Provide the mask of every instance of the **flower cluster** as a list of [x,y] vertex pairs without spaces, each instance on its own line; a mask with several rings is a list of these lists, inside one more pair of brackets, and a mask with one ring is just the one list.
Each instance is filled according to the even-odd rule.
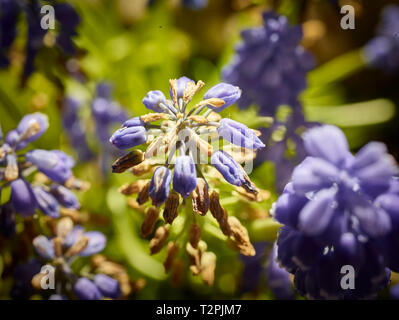
[[[253,256],[254,252],[246,230],[235,217],[227,217],[227,211],[220,205],[218,191],[209,192],[209,181],[220,183],[221,176],[230,184],[250,194],[257,194],[258,191],[236,159],[248,157],[252,161],[256,150],[265,147],[254,131],[242,124],[227,118],[221,118],[218,113],[232,104],[240,98],[241,90],[237,87],[224,83],[217,84],[205,93],[204,99],[188,110],[188,105],[194,96],[205,84],[201,81],[195,82],[186,77],[170,80],[170,92],[171,100],[167,99],[161,91],[150,91],[143,100],[143,104],[150,110],[155,112],[128,120],[111,136],[110,142],[120,149],[127,149],[146,144],[145,153],[137,149],[118,159],[113,165],[113,172],[123,172],[132,167],[132,172],[137,176],[148,172],[153,173],[151,180],[140,180],[122,187],[120,191],[126,195],[138,193],[137,206],[142,205],[151,198],[153,207],[148,208],[142,227],[142,235],[146,237],[152,234],[159,217],[159,207],[165,203],[163,216],[167,225],[158,227],[150,244],[152,254],[160,251],[169,234],[169,227],[178,215],[178,209],[181,197],[189,213],[185,218],[194,222],[190,229],[190,240],[187,244],[186,250],[190,257],[192,271],[196,274],[209,269],[205,266],[214,260],[209,252],[205,252],[205,246],[201,238],[201,229],[195,221],[195,214],[205,216],[209,209],[217,221],[224,235],[232,239],[241,253]],[[177,253],[177,244],[171,241],[168,245],[168,258],[165,264],[166,271],[170,269],[171,260]],[[232,155],[222,148],[217,150],[214,146],[227,141],[233,150]],[[201,114],[207,108],[209,109]]]
[[297,100],[300,93],[306,86],[306,72],[314,66],[314,59],[303,47],[298,44],[302,37],[302,30],[300,26],[290,26],[285,16],[279,16],[273,12],[265,12],[263,16],[264,26],[241,31],[242,41],[236,48],[236,53],[232,62],[223,69],[222,74],[224,80],[238,86],[243,90],[243,94],[238,104],[244,108],[252,104],[259,105],[261,114],[273,117],[279,105],[293,105]]
[[[102,150],[101,154],[103,173],[109,165],[109,158],[113,155],[118,156],[117,150],[109,145],[109,139],[111,135],[111,129],[115,124],[119,124],[127,120],[127,116],[124,110],[117,102],[112,99],[112,90],[111,85],[105,82],[101,82],[96,87],[96,93],[91,103],[90,114],[95,124],[96,132],[94,135],[99,142]],[[81,161],[87,161],[93,159],[94,155],[88,144],[87,130],[85,130],[83,122],[79,114],[83,104],[73,97],[66,97],[64,101],[62,116],[63,125],[67,133],[72,146],[74,147]]]
[[367,60],[371,65],[386,71],[391,72],[399,68],[399,40],[398,36],[399,30],[399,5],[390,5],[385,7],[383,11],[380,25],[377,32],[377,36],[365,45],[364,52]]
[[[256,251],[256,255],[252,257],[241,256],[244,266],[242,278],[242,291],[253,291],[258,288],[260,280],[266,280],[267,285],[276,299],[285,300],[293,299],[293,294],[292,285],[287,271],[279,266],[276,259],[277,255],[277,247],[275,243],[269,250],[270,245],[266,242],[259,242],[254,244]],[[261,279],[264,275],[266,279]]]
[[[26,48],[26,59],[24,69],[24,76],[28,77],[34,70],[34,60],[36,55],[42,46],[44,37],[52,34],[41,27],[41,22],[42,18],[40,1],[36,0],[29,1],[23,0],[18,1],[12,0],[1,0],[0,3],[1,14],[0,19],[0,67],[6,67],[10,63],[7,54],[17,35],[17,25],[19,16],[26,15],[28,27],[28,36]],[[75,50],[73,43],[71,39],[76,33],[76,29],[81,19],[72,6],[66,3],[56,3],[52,0],[47,0],[45,4],[49,4],[54,7],[55,17],[59,25],[56,37],[56,44],[63,50],[65,54],[70,55],[74,54]]]
[[[44,114],[34,113],[25,116],[14,130],[9,131],[0,147],[0,189],[11,188],[10,200],[1,205],[0,229],[4,235],[10,236],[14,233],[15,225],[15,212],[25,217],[34,215],[38,208],[48,217],[56,218],[60,216],[61,207],[71,209],[77,209],[81,206],[71,189],[84,189],[84,184],[72,176],[72,169],[75,161],[63,152],[58,150],[50,150],[34,149],[24,152],[28,144],[39,138],[48,129],[48,119]],[[36,172],[33,179],[30,177]]]
[[[93,231],[85,232],[83,227],[79,225],[74,226],[72,219],[65,217],[59,220],[55,227],[55,235],[49,238],[43,235],[36,236],[33,241],[33,245],[41,260],[48,270],[53,270],[55,281],[54,286],[57,293],[50,296],[51,300],[67,299],[73,297],[83,300],[98,300],[104,298],[119,298],[122,294],[120,282],[120,271],[116,272],[109,268],[108,269],[113,277],[104,273],[104,269],[99,268],[99,262],[95,263],[95,274],[89,273],[87,270],[78,274],[72,270],[72,265],[75,260],[80,257],[87,257],[92,256],[102,251],[106,244],[106,239],[104,235],[97,231]],[[32,287],[38,290],[43,289],[42,284],[45,280],[44,277],[48,276],[48,272],[38,272],[31,279]],[[101,266],[105,260],[101,258]],[[114,277],[119,278],[117,281]]]
[[[355,156],[350,153],[346,138],[341,130],[334,126],[326,125],[311,129],[304,134],[304,143],[308,156],[293,172],[292,181],[287,184],[283,193],[276,202],[273,210],[275,219],[284,225],[280,230],[278,237],[278,259],[282,266],[295,276],[295,285],[301,294],[311,298],[322,299],[330,298],[349,299],[370,297],[389,283],[389,268],[398,272],[398,216],[399,202],[398,181],[392,177],[397,174],[398,169],[393,159],[387,152],[384,144],[372,142],[363,147]],[[341,268],[347,265],[352,266],[355,273],[355,289],[345,290],[341,285],[342,276]]]

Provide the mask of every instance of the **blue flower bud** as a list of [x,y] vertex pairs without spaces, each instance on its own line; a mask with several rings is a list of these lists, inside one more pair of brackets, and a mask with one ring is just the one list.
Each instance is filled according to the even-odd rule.
[[157,90],[153,90],[155,91],[149,91],[142,101],[146,108],[155,112],[159,113],[163,112],[163,109],[159,107],[160,102],[161,103],[165,104],[167,103],[166,99],[164,95],[161,91]]
[[220,150],[213,153],[211,157],[211,164],[222,174],[226,181],[233,185],[240,186],[245,183],[245,178],[243,173],[243,169],[240,166],[230,155],[223,151]]
[[223,138],[229,142],[244,148],[253,149],[259,149],[265,147],[261,140],[257,137],[255,133],[245,125],[233,120],[225,118],[220,121],[220,126],[218,129],[218,134]]
[[99,97],[110,100],[112,92],[112,87],[109,83],[103,82],[102,82],[98,84],[97,83],[96,90],[97,97]]
[[111,136],[110,141],[113,145],[120,149],[126,149],[134,147],[143,144],[147,141],[147,137],[145,128],[141,126],[134,126],[130,127],[123,127],[119,129]]
[[53,218],[58,218],[60,215],[59,206],[58,202],[54,196],[40,187],[35,187],[32,189],[36,199],[39,208],[44,214]]
[[80,208],[80,204],[76,196],[72,191],[65,187],[61,185],[51,185],[50,190],[51,194],[56,198],[60,205],[61,205],[66,208],[74,209],[78,209]]
[[54,245],[53,246],[53,241],[42,235],[40,235],[33,239],[33,244],[34,248],[39,255],[45,259],[50,259],[54,258],[55,254]]
[[[187,83],[191,82],[195,83],[195,82],[187,77],[184,76],[177,79],[177,90],[176,88],[177,94],[177,99],[179,98],[183,98],[185,89],[187,85]],[[170,92],[170,96],[173,100],[173,95],[171,89]]]
[[104,248],[106,244],[106,239],[104,235],[100,232],[96,231],[89,231],[84,234],[84,236],[88,236],[89,240],[88,244],[85,249],[80,252],[79,255],[84,257],[86,256],[90,256],[97,253],[101,252]]
[[79,225],[75,225],[72,230],[65,238],[65,246],[69,248],[70,247],[82,236],[84,235],[85,231],[83,227],[84,226]]
[[10,130],[6,135],[5,140],[8,145],[12,147],[14,147],[18,144],[20,137],[20,136],[17,131],[18,130]]
[[24,216],[29,216],[34,215],[37,204],[36,199],[30,186],[24,179],[18,179],[11,182],[11,202],[16,212],[21,214]]
[[171,172],[168,168],[164,166],[159,166],[155,171],[150,184],[149,189],[149,195],[153,201],[153,205],[158,206],[165,202],[169,195],[170,184],[172,176]]
[[195,165],[191,156],[180,156],[176,158],[174,170],[173,185],[174,190],[181,194],[182,197],[184,198],[190,195],[195,188],[197,183],[196,180],[197,178]]
[[41,113],[38,112],[36,113],[29,114],[22,118],[16,129],[19,135],[23,135],[35,122],[39,125],[39,131],[35,134],[30,136],[23,141],[27,143],[37,140],[46,130],[47,130],[49,125],[47,116]]
[[222,82],[214,86],[207,91],[204,96],[204,99],[217,98],[221,99],[225,101],[224,105],[220,107],[215,107],[208,105],[208,108],[212,109],[215,111],[219,112],[223,110],[229,106],[235,103],[241,96],[241,89],[238,87],[225,83]]
[[94,278],[94,282],[97,287],[103,295],[104,296],[110,298],[116,299],[120,297],[121,293],[120,286],[118,281],[106,275],[102,274],[96,274]]
[[139,118],[141,117],[135,117],[128,120],[123,123],[122,128],[125,127],[144,126],[144,122]]
[[88,278],[82,277],[77,280],[74,286],[74,291],[78,299],[83,300],[100,300],[102,299],[102,295],[101,293],[95,284],[90,280]]
[[50,151],[38,149],[29,151],[26,155],[26,160],[35,165],[38,169],[52,180],[59,183],[63,183],[71,177],[72,173],[71,169],[74,165],[74,160],[63,152],[56,150]]

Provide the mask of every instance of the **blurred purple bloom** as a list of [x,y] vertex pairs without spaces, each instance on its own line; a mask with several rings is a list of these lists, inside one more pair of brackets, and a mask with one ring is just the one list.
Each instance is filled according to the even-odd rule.
[[207,91],[204,96],[204,99],[218,98],[224,100],[225,104],[221,107],[217,107],[209,106],[209,108],[217,112],[219,112],[225,109],[236,102],[241,96],[242,91],[239,87],[231,85],[232,84],[223,83],[223,82],[214,86]]
[[33,239],[33,246],[37,253],[43,258],[48,260],[54,258],[55,254],[54,245],[52,239],[50,239],[42,235],[40,235]]
[[306,86],[306,74],[314,65],[314,59],[299,43],[302,37],[302,31],[300,26],[290,26],[285,16],[279,16],[273,12],[265,12],[263,16],[264,20],[264,26],[241,31],[242,41],[236,48],[236,54],[232,62],[223,69],[222,74],[223,79],[229,83],[239,86],[243,92],[238,104],[242,107],[246,107],[255,103],[261,107],[260,113],[264,115],[273,116],[280,105],[291,104],[296,101],[300,93]]
[[31,285],[31,280],[36,274],[40,272],[41,268],[41,264],[35,259],[30,259],[27,263],[21,264],[16,267],[14,271],[14,277],[15,281],[11,291],[11,297],[14,299],[22,299],[27,300],[33,295],[34,291],[33,287]]
[[101,292],[103,296],[116,299],[120,297],[121,293],[120,286],[118,281],[106,275],[102,274],[96,274],[94,278],[94,283],[100,291]]
[[90,280],[88,278],[82,277],[77,280],[74,286],[74,291],[78,299],[83,300],[100,300],[102,299],[102,295],[101,293],[95,284]]
[[50,193],[46,191],[41,187],[33,187],[32,189],[36,199],[37,205],[42,212],[46,215],[53,218],[57,218],[60,216],[59,205],[59,204],[56,198]]
[[72,191],[61,185],[55,185],[55,184],[50,187],[50,191],[53,196],[55,197],[59,204],[66,208],[74,209],[78,209],[80,208],[80,204],[76,196]]
[[15,211],[21,214],[26,217],[26,216],[30,216],[34,214],[37,205],[36,198],[29,184],[25,180],[21,179],[18,179],[11,182],[11,194],[10,199]]
[[106,244],[106,239],[104,235],[100,232],[96,231],[90,231],[85,233],[84,232],[84,236],[88,237],[89,239],[88,245],[78,254],[81,256],[90,256],[97,253],[101,252],[104,248]]
[[182,197],[185,198],[190,195],[193,190],[195,189],[197,182],[196,168],[193,160],[191,156],[177,156],[175,163],[173,181],[173,186],[174,190],[181,194]]

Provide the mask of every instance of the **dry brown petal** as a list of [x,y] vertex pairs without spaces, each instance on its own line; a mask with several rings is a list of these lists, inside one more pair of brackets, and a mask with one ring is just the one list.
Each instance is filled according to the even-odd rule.
[[218,192],[214,191],[213,191],[210,196],[210,210],[214,218],[217,220],[222,231],[226,236],[229,236],[231,233],[230,227],[228,223],[227,216],[227,211],[220,205]]
[[71,257],[78,254],[86,248],[88,244],[89,240],[90,239],[86,236],[82,236],[78,238],[78,239],[73,245],[66,253],[65,256],[67,257]]
[[74,222],[77,222],[81,220],[81,215],[79,211],[75,209],[64,208],[60,208],[60,215],[63,217],[67,217],[71,218]]
[[159,252],[162,249],[165,242],[167,238],[169,233],[168,229],[164,226],[160,226],[162,227],[158,227],[153,238],[151,240],[149,245],[151,254],[155,254]]
[[145,160],[139,164],[135,166],[131,169],[132,173],[137,176],[140,176],[150,171],[151,167],[151,166],[148,160]]
[[148,182],[147,180],[138,180],[138,181],[131,183],[124,184],[123,186],[118,189],[119,192],[125,195],[130,195],[139,193],[144,187]]
[[183,100],[186,103],[188,103],[193,97],[205,84],[203,81],[199,80],[196,85],[195,83],[190,81],[190,82],[187,83],[184,91]]
[[241,225],[240,221],[235,217],[229,217],[228,219],[228,223],[230,227],[231,231],[232,239],[237,247],[240,251],[241,254],[248,256],[254,256],[255,254],[255,250],[250,241],[248,233],[245,227]]
[[203,99],[203,104],[212,105],[210,106],[216,107],[220,107],[224,105],[225,105],[225,101],[223,99],[217,98],[212,98],[204,100]]
[[81,191],[83,192],[88,190],[90,187],[91,186],[89,182],[85,181],[83,181],[73,176],[72,176],[63,184],[69,189],[71,189]]
[[208,123],[208,119],[205,117],[201,115],[192,115],[187,119],[192,120],[200,124],[204,124]]
[[207,116],[208,121],[215,122],[219,122],[222,118],[222,117],[219,113],[215,112],[211,112],[208,116],[208,118]]
[[166,223],[172,224],[174,220],[177,216],[178,214],[179,198],[179,194],[173,190],[169,193],[168,199],[166,200],[165,207],[163,214],[164,219]]
[[268,190],[260,189],[256,189],[259,191],[256,193],[249,193],[242,187],[235,187],[235,190],[242,196],[251,201],[261,202],[270,198],[271,194]]
[[53,244],[56,257],[61,257],[62,255],[62,247],[64,243],[64,242],[63,238],[57,237],[56,237],[52,239],[53,243]]
[[69,217],[63,217],[58,221],[56,229],[56,235],[61,238],[64,238],[72,231],[74,224],[71,218]]
[[165,272],[167,273],[170,271],[174,264],[175,259],[178,253],[179,248],[176,243],[172,242],[169,242],[167,246],[167,256],[165,262],[164,260],[164,264]]
[[170,89],[172,93],[173,104],[177,107],[178,106],[177,97],[177,79],[170,79],[169,82]]
[[186,251],[189,257],[190,265],[190,269],[194,275],[198,275],[201,271],[201,252],[198,248],[194,248],[189,242],[187,242],[186,247]]
[[150,182],[147,182],[142,189],[138,194],[137,201],[138,204],[141,205],[148,201],[149,199],[149,190]]
[[141,150],[134,150],[123,156],[117,159],[112,165],[112,172],[115,173],[122,173],[124,172],[130,168],[139,164],[143,161],[144,161],[144,156]]
[[142,116],[140,116],[140,118],[143,122],[147,123],[148,122],[153,122],[161,120],[165,120],[169,119],[169,116],[163,113],[149,113]]
[[100,266],[100,265],[106,261],[107,261],[107,259],[104,255],[100,254],[96,254],[91,257],[91,263],[94,268],[96,268]]
[[193,211],[203,216],[206,215],[206,214],[209,209],[210,203],[208,190],[208,186],[206,182],[203,178],[197,178],[197,183],[196,187],[192,193],[192,201]]
[[156,207],[152,207],[148,209],[142,225],[141,228],[141,234],[144,238],[145,237],[149,236],[153,231],[156,223],[159,217],[159,211]]
[[214,281],[216,264],[216,255],[212,252],[204,252],[201,259],[201,276],[204,282],[209,286],[213,285]]
[[191,225],[189,233],[189,241],[192,247],[196,249],[198,248],[198,243],[200,242],[202,230],[198,224],[195,223]]

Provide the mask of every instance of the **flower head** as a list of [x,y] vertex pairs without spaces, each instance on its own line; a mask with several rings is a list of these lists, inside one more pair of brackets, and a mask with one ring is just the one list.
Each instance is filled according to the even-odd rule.
[[[361,149],[355,156],[350,153],[345,136],[337,127],[326,125],[311,129],[304,134],[304,146],[309,156],[294,170],[291,181],[275,204],[274,213],[275,219],[285,225],[280,231],[278,239],[278,259],[288,271],[295,274],[295,283],[302,294],[317,298],[340,297],[361,297],[370,296],[387,284],[386,267],[389,267],[383,252],[378,249],[382,241],[391,234],[396,225],[392,212],[383,206],[380,202],[391,187],[392,176],[399,172],[392,157],[387,154],[385,146],[381,143],[371,142]],[[341,267],[347,264],[352,265],[356,270],[357,288],[349,293],[339,287],[339,281],[335,283],[340,276]],[[389,247],[396,246],[392,243]]]

